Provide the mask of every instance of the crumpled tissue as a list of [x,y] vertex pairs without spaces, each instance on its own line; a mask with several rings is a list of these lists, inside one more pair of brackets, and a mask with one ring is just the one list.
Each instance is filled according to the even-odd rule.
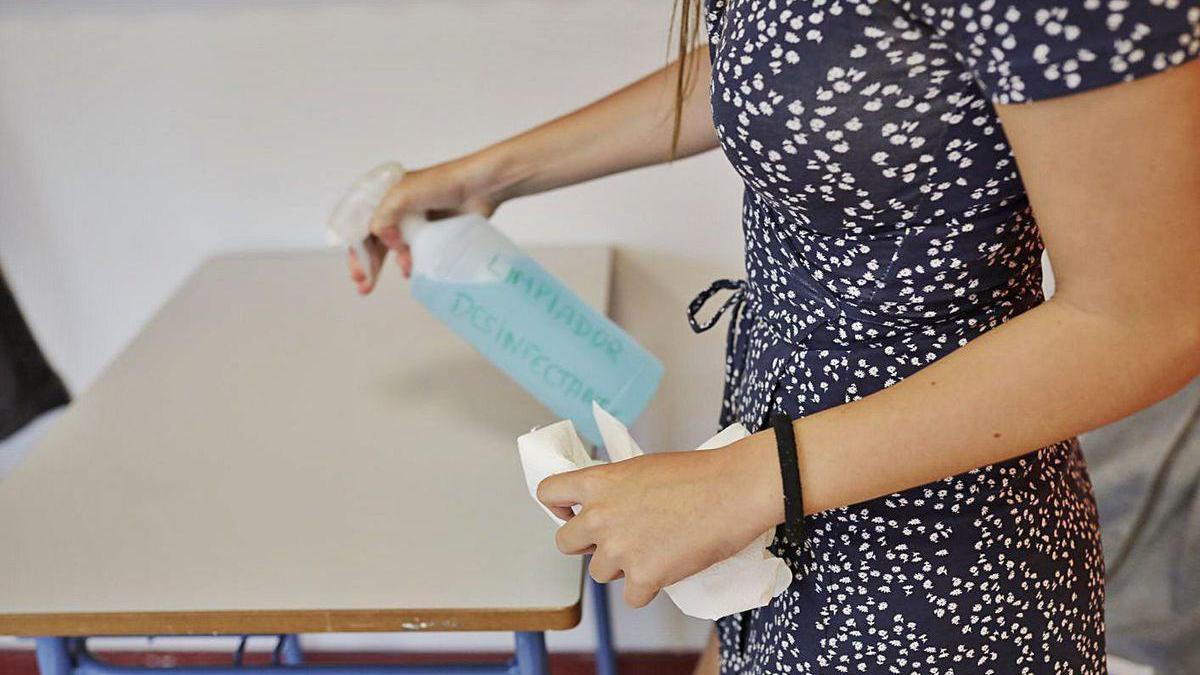
[[[663,589],[683,613],[698,618],[712,620],[765,605],[787,588],[793,576],[785,562],[767,551],[774,535],[772,530],[763,533],[738,553]],[[560,526],[565,523],[537,500],[537,487],[547,476],[605,463],[590,456],[569,419],[532,431],[518,438],[518,448],[529,492],[539,506]],[[611,461],[621,461],[644,454],[623,424],[598,405],[593,404],[593,413]],[[727,427],[700,446],[701,450],[721,447],[748,436],[749,432],[739,423]]]

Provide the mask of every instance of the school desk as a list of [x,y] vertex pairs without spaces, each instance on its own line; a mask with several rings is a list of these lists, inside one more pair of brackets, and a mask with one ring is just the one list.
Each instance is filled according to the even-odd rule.
[[[580,558],[561,555],[554,546],[552,524],[528,497],[516,450],[517,435],[556,418],[413,301],[395,269],[387,269],[375,294],[360,298],[347,278],[342,253],[326,251],[223,256],[206,261],[57,422],[38,448],[0,487],[0,634],[36,636],[42,675],[130,675],[144,671],[105,664],[87,651],[83,636],[237,634],[385,631],[512,631],[516,654],[509,665],[408,666],[403,672],[546,673],[544,631],[572,628],[580,620],[584,571]],[[604,246],[539,249],[533,255],[595,307],[607,307],[611,254]],[[294,637],[280,639],[279,665],[243,669],[242,673],[306,670]],[[323,674],[396,672],[395,667],[312,667]],[[601,602],[601,662],[612,668],[606,607]],[[212,670],[178,669],[176,675]]]

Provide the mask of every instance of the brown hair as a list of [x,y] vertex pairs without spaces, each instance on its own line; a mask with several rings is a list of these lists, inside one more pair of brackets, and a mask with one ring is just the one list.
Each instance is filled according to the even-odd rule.
[[670,59],[671,43],[675,42],[679,65],[676,75],[676,83],[674,99],[672,139],[669,156],[671,160],[676,158],[680,139],[684,99],[688,96],[695,83],[696,60],[692,52],[699,44],[703,19],[702,10],[703,0],[674,0],[671,13],[672,35],[677,31],[677,40],[668,40],[668,59]]

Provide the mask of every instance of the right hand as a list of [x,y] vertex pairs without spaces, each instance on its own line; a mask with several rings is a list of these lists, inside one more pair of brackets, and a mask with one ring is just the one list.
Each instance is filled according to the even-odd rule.
[[370,261],[360,261],[352,250],[349,254],[349,267],[351,279],[356,283],[360,294],[369,294],[374,287],[388,252],[392,250],[405,278],[411,275],[412,262],[410,250],[403,238],[399,225],[406,216],[415,214],[433,220],[471,212],[490,217],[501,201],[486,188],[486,177],[478,162],[463,158],[420,169],[407,171],[402,179],[393,186],[377,208],[370,226],[371,234],[365,245]]

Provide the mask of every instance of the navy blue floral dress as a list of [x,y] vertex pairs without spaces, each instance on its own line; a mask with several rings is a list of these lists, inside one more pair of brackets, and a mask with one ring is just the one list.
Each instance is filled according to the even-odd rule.
[[[799,0],[708,0],[713,116],[724,152],[744,180],[745,280],[718,282],[690,308],[694,329],[706,329],[695,314],[708,297],[726,288],[731,320],[722,425],[738,419],[751,428],[763,427],[772,408],[800,417],[862,397],[889,386],[1042,301],[1039,231],[993,103],[1017,103],[1055,97],[1153,74],[1189,60],[1200,52],[1200,4],[1195,0]],[[803,542],[777,536],[773,549],[793,566],[794,583],[768,606],[719,621],[723,673],[922,673],[1103,673],[1104,666],[1103,567],[1093,494],[1078,444],[1073,438],[1015,459],[878,499],[810,516]]]

